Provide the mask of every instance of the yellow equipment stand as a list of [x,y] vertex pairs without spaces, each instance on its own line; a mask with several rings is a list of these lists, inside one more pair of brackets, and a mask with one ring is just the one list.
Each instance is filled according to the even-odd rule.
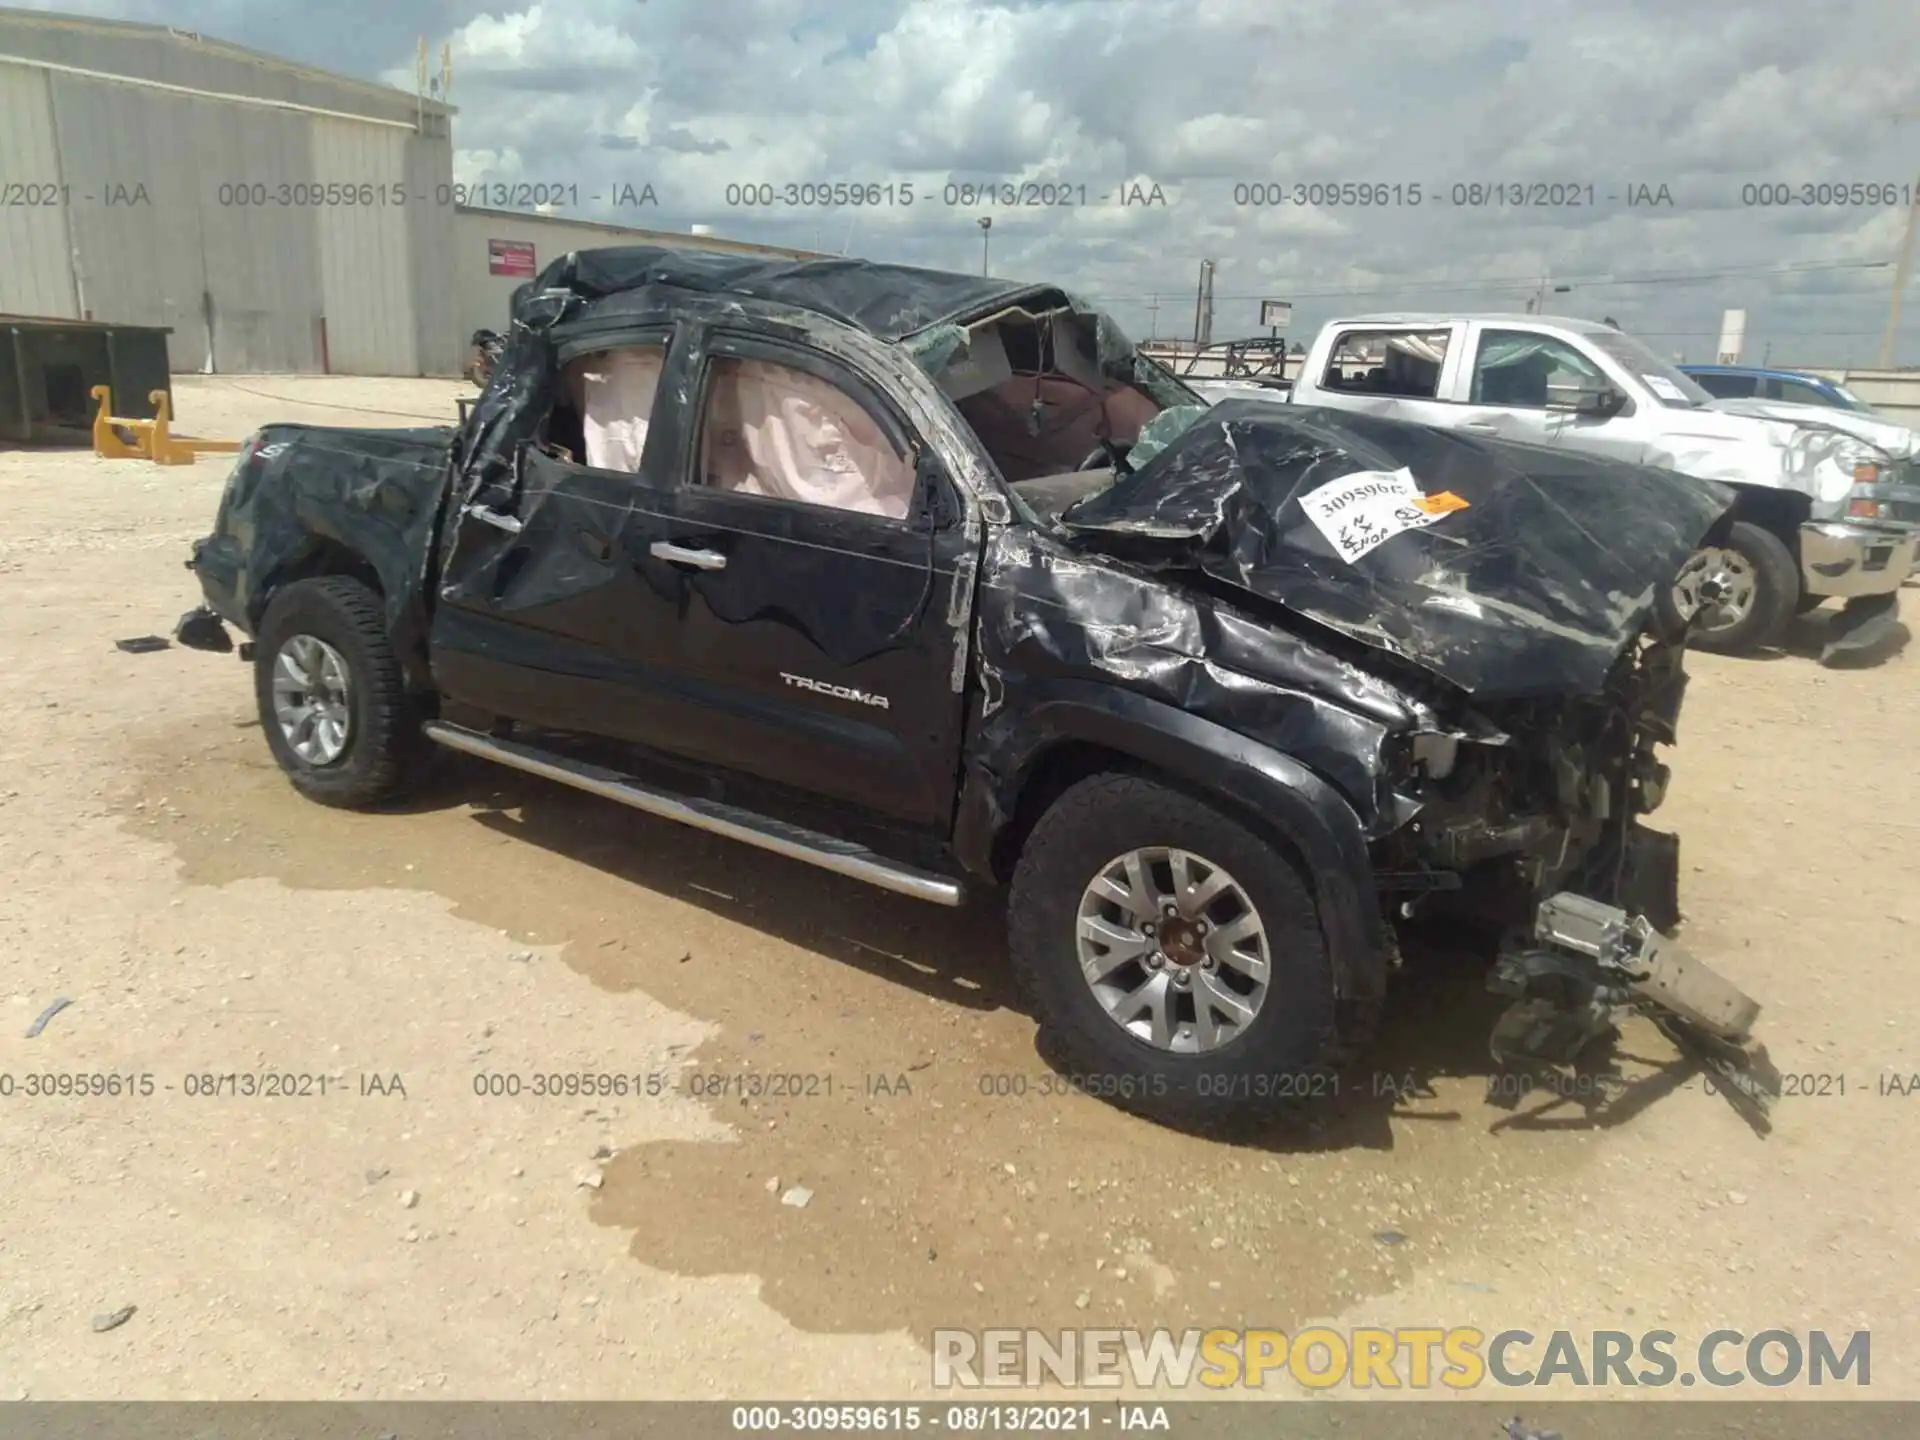
[[[108,386],[95,386],[90,393],[99,404],[92,428],[94,454],[107,458],[146,458],[161,466],[191,465],[199,453],[236,453],[240,447],[240,442],[203,439],[172,434],[169,396],[161,389],[149,393],[156,412],[152,420],[116,417],[111,414],[111,392]],[[132,442],[122,439],[119,430],[131,431]]]

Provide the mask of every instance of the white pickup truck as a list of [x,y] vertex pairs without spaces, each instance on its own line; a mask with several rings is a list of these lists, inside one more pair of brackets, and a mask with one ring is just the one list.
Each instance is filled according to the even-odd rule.
[[1793,616],[1834,597],[1848,602],[1829,634],[1828,653],[1872,643],[1895,622],[1898,589],[1913,571],[1920,529],[1904,519],[1920,501],[1920,475],[1871,444],[1830,424],[1724,411],[1694,381],[1632,337],[1609,326],[1585,320],[1531,315],[1392,314],[1338,320],[1325,325],[1305,355],[1290,401],[1604,454],[1728,483],[1740,493],[1733,525],[1687,564],[1672,595],[1680,613],[1695,613],[1696,644],[1734,652],[1776,642]]

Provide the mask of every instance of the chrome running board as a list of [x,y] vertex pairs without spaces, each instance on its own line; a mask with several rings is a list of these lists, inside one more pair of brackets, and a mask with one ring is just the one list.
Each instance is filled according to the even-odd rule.
[[732,806],[652,789],[629,776],[436,720],[423,726],[425,736],[439,744],[615,801],[634,809],[732,839],[900,894],[946,906],[960,906],[964,888],[954,880],[888,860],[865,847]]

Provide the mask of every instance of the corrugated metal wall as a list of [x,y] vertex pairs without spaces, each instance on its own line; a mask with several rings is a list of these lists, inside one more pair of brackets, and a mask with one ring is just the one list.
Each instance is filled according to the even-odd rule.
[[[419,111],[412,97],[188,37],[110,23],[0,14],[0,54],[209,90],[288,101],[392,122],[315,115],[0,62],[0,181],[33,174],[69,185],[67,207],[0,206],[0,309],[170,326],[170,357],[175,371],[318,372],[328,360],[337,373],[456,375],[463,355],[449,266],[452,208],[435,203],[452,176],[447,118],[428,110],[424,136],[413,129]],[[310,203],[313,185],[331,182],[382,187],[383,204]]]
[[0,13],[0,53],[194,88],[243,94],[412,123],[416,113],[414,97],[387,87],[322,72],[186,31],[82,17],[17,11]]
[[[440,201],[451,198],[452,144],[425,137],[409,136],[406,147],[406,178],[410,199],[407,217],[415,333],[422,374],[459,375],[466,364],[467,339],[472,327],[462,330],[455,271],[456,215],[454,205]],[[422,197],[417,205],[410,197]]]
[[376,186],[381,201],[371,205],[327,205],[316,209],[322,308],[326,320],[331,370],[352,374],[412,374],[418,371],[418,345],[411,300],[412,264],[408,253],[410,196],[395,204],[389,190],[406,182],[405,133],[353,122],[311,117],[311,179],[321,184]]
[[[71,278],[67,207],[59,201],[61,168],[45,72],[0,65],[0,156],[0,182],[16,192],[0,196],[0,312],[78,318]],[[55,204],[34,203],[44,199],[52,186]]]

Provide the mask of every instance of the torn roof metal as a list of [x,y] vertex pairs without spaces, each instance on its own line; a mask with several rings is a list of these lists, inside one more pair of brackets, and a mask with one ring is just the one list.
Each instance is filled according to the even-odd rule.
[[635,291],[675,291],[750,297],[839,320],[887,342],[895,342],[931,326],[969,319],[1027,298],[1053,297],[1055,303],[1070,303],[1059,287],[853,259],[798,261],[659,247],[635,246],[578,250],[551,262],[536,280],[515,293],[515,319],[544,292],[564,291],[590,301]]

